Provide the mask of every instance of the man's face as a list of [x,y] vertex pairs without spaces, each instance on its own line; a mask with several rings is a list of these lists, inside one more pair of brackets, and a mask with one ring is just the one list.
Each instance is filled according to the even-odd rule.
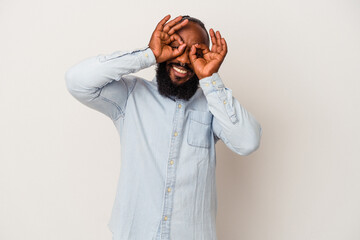
[[[203,43],[209,46],[209,40],[205,31],[199,24],[189,21],[188,24],[176,32],[182,39],[186,46],[185,50],[183,54],[173,59],[166,61],[166,69],[170,78],[174,85],[181,85],[191,79],[195,74],[193,70],[193,67],[190,62],[189,55],[190,50],[192,45],[199,43]],[[170,44],[171,47],[177,48],[180,44],[176,41]]]
[[[173,59],[157,64],[156,74],[158,86],[158,90],[161,95],[169,97],[170,96],[175,96],[180,99],[188,100],[194,95],[198,88],[198,78],[193,71],[193,67],[190,62],[189,57],[189,52],[193,44],[198,43],[204,43],[209,45],[209,41],[207,35],[205,31],[201,26],[196,23],[192,22],[188,22],[188,24],[176,33],[181,37],[183,41],[186,45],[186,49],[184,50],[183,54]],[[172,42],[171,46],[175,48],[181,45],[177,42]]]

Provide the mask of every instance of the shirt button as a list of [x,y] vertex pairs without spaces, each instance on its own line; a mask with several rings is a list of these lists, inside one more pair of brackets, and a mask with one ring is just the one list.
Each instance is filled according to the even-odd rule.
[[166,190],[169,192],[171,192],[171,188],[170,187]]
[[226,100],[224,100],[223,103],[226,104]]
[[172,161],[171,159],[170,164],[173,165],[174,163],[173,159]]
[[165,222],[168,218],[166,215],[164,218]]
[[180,104],[179,103],[178,108],[181,108],[183,106]]
[[143,54],[146,56],[144,57],[148,57],[148,54],[147,53]]
[[204,84],[207,86],[209,86],[209,83]]
[[179,134],[176,132],[175,131],[174,136],[177,136]]
[[214,81],[211,83],[214,85],[217,83]]

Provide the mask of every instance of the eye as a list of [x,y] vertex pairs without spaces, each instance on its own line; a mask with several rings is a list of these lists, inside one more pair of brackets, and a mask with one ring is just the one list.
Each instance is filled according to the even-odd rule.
[[174,49],[178,49],[178,46],[170,46]]
[[203,57],[203,54],[201,50],[197,50],[199,51],[196,51],[196,55],[198,58],[201,57],[199,58]]

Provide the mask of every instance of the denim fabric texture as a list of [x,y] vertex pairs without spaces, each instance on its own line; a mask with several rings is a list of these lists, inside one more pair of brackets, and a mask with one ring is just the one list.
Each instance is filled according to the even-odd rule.
[[65,75],[66,85],[70,94],[83,104],[108,116],[115,126],[120,137],[121,153],[121,168],[112,211],[108,226],[113,234],[113,240],[216,240],[216,221],[217,201],[215,175],[216,160],[215,145],[220,138],[230,150],[240,155],[248,155],[259,147],[262,130],[260,125],[255,119],[233,96],[231,90],[225,87],[218,73],[199,80],[199,87],[193,97],[188,101],[175,98],[168,98],[158,94],[156,77],[149,81],[131,74],[157,63],[151,49],[146,47],[132,51],[117,51],[107,55],[102,54],[85,59],[68,69]]

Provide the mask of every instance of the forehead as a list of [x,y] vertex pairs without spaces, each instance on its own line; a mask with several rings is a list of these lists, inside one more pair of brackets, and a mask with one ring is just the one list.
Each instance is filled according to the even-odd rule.
[[209,46],[209,41],[207,35],[205,31],[199,24],[189,21],[184,27],[177,31],[177,33],[188,46],[190,46],[197,43],[203,43]]

